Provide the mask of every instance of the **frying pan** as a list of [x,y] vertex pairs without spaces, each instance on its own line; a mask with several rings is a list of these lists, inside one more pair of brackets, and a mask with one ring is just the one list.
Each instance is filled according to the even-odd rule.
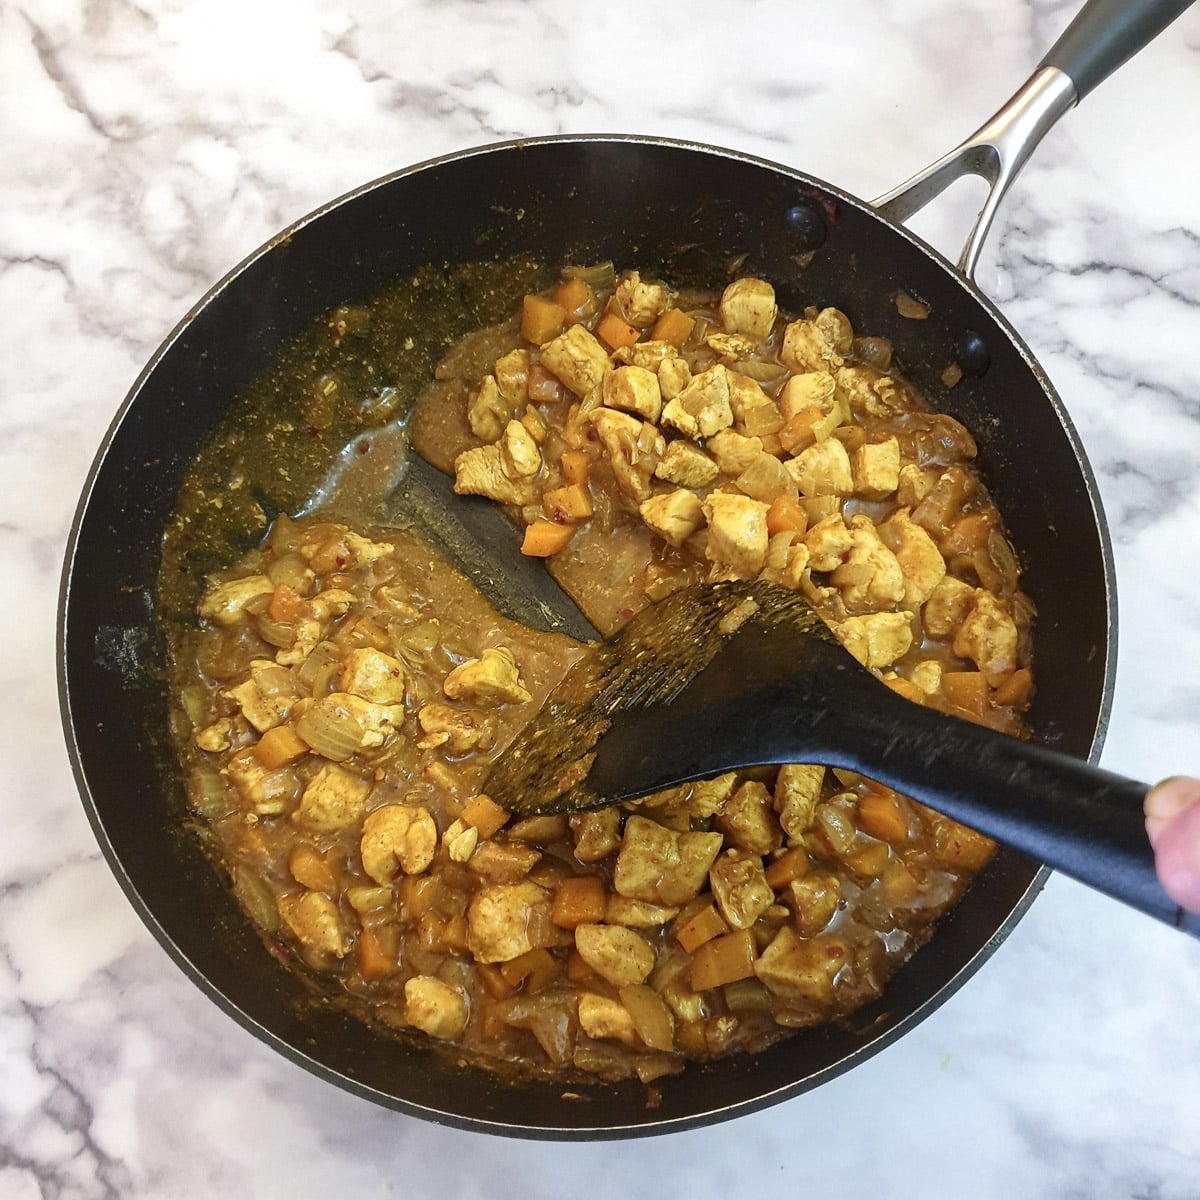
[[[237,441],[242,394],[269,374],[283,347],[340,304],[364,301],[398,279],[418,278],[443,317],[412,324],[407,377],[423,378],[450,340],[515,305],[526,278],[505,293],[489,265],[533,261],[549,274],[563,262],[612,260],[685,285],[722,281],[732,263],[774,281],[782,308],[835,304],[862,330],[890,339],[903,372],[978,436],[980,469],[1005,516],[1036,605],[1038,693],[1029,717],[1037,739],[1080,757],[1098,757],[1110,706],[1115,660],[1115,595],[1111,552],[1092,474],[1059,397],[1025,344],[969,277],[996,202],[1029,150],[1053,120],[1186,7],[1182,2],[1124,5],[1105,0],[1089,6],[1011,103],[976,136],[876,208],[801,172],[724,149],[638,137],[559,137],[507,143],[440,158],[373,182],[299,221],[221,280],[177,326],[141,374],[107,433],[81,496],[64,566],[59,613],[59,695],[69,754],[95,835],[132,905],[181,968],[233,1018],[295,1063],[363,1097],[426,1119],[478,1130],[550,1138],[618,1137],[666,1132],[736,1116],[811,1088],[850,1068],[916,1024],[966,980],[1010,931],[1045,881],[1038,863],[1001,849],[926,945],[895,975],[884,995],[842,1023],[802,1033],[759,1055],[699,1065],[660,1083],[653,1107],[639,1084],[596,1085],[576,1100],[552,1084],[510,1086],[421,1042],[376,1035],[270,957],[186,826],[186,806],[169,724],[166,645],[171,620],[159,596],[163,538],[185,479],[215,446]],[[994,187],[958,269],[897,223],[963,170],[986,175]],[[275,465],[245,459],[260,511],[295,507]],[[283,421],[273,444],[280,463],[305,454],[304,432]],[[207,546],[217,559],[242,553],[251,531],[231,526]],[[165,566],[193,589],[206,564],[200,551]],[[925,307],[926,320],[902,316],[895,299],[901,291]],[[964,373],[953,389],[940,382],[951,362]]]

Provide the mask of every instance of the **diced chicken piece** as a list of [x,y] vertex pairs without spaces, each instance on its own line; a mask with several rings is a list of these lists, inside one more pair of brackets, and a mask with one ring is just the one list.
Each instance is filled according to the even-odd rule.
[[753,277],[745,277],[735,280],[726,287],[720,301],[719,312],[722,324],[727,331],[747,334],[757,338],[767,338],[773,329],[777,314],[776,298],[773,286],[765,280]]
[[602,383],[604,376],[613,370],[613,365],[604,347],[596,337],[580,324],[575,324],[541,348],[540,364],[576,395],[582,398]]
[[216,753],[229,749],[231,745],[231,721],[223,718],[197,731],[193,739],[198,748],[207,752]]
[[898,476],[897,501],[899,505],[910,510],[918,504],[933,490],[941,473],[939,468],[923,468],[914,463],[908,463],[901,468]]
[[894,414],[903,404],[903,396],[898,393],[894,380],[887,376],[881,376],[870,368],[857,366],[843,366],[835,372],[836,395],[846,403],[853,414],[865,418],[879,418]]
[[732,929],[749,928],[775,901],[774,893],[765,876],[761,855],[731,848],[720,855],[710,870],[710,884],[717,908]]
[[281,814],[295,798],[297,783],[295,773],[285,768],[270,770],[264,768],[253,751],[253,747],[247,747],[233,755],[223,769],[223,773],[234,785],[242,801],[260,815],[267,816]]
[[737,785],[737,773],[731,771],[710,780],[702,780],[692,783],[687,803],[687,809],[690,816],[701,819],[713,816],[729,798],[733,793]]
[[484,650],[480,658],[467,660],[451,671],[444,681],[443,689],[447,697],[453,700],[462,700],[488,707],[498,707],[506,704],[527,702],[533,698],[521,680],[514,654],[506,647],[492,647]]
[[832,496],[848,496],[854,492],[853,475],[849,456],[842,442],[836,438],[830,437],[807,448],[786,464],[802,495],[809,497]]
[[686,360],[680,356],[665,358],[657,368],[657,377],[661,394],[664,401],[674,400],[689,383],[692,377],[690,368]]
[[390,543],[377,543],[348,529],[343,536],[350,555],[347,566],[351,568],[368,566],[380,559],[394,553],[396,547]]
[[774,795],[774,803],[782,828],[791,842],[800,842],[813,821],[815,810],[821,794],[825,776],[825,766],[809,764],[787,764],[780,767],[776,780]]
[[783,926],[755,963],[755,974],[772,994],[794,1001],[822,1004],[827,1003],[834,991],[837,975],[851,959],[845,942],[835,937],[801,938],[793,928]]
[[769,539],[765,520],[769,505],[746,496],[718,492],[710,494],[701,506],[708,523],[707,558],[713,563],[726,568],[738,578],[755,579],[763,568]]
[[783,417],[776,402],[764,392],[756,381],[731,371],[728,375],[730,394],[730,404],[734,419],[733,430],[745,436],[765,437],[778,432],[783,424]]
[[789,377],[781,390],[779,402],[782,415],[786,421],[807,408],[814,407],[828,413],[834,405],[835,383],[833,376],[824,370],[800,372]]
[[504,504],[523,505],[532,503],[536,498],[536,486],[530,476],[511,476],[506,469],[505,455],[500,445],[496,443],[468,449],[457,456],[454,463],[455,476],[454,491],[458,494],[479,494]]
[[367,781],[335,764],[330,763],[323,766],[305,788],[299,807],[293,817],[297,823],[311,830],[332,832],[355,824],[362,815],[371,786]]
[[811,937],[825,928],[838,908],[841,894],[841,885],[836,875],[822,872],[809,874],[802,878],[791,881],[783,898],[788,906],[792,909],[797,930],[802,937]]
[[438,844],[438,830],[433,818],[425,807],[402,804],[388,804],[369,812],[363,824],[360,851],[364,871],[380,885],[391,884],[399,871],[409,876],[420,874],[431,866]]
[[654,949],[645,938],[633,930],[619,925],[589,924],[579,924],[574,931],[576,949],[590,968],[616,987],[643,982],[652,970],[655,960]]
[[345,957],[350,951],[352,944],[343,927],[336,902],[321,892],[307,891],[298,896],[280,896],[278,904],[281,915],[292,932],[303,944],[318,952],[340,958]]
[[799,590],[807,579],[809,581],[810,553],[804,541],[795,540],[788,548],[785,563],[781,570],[779,582],[792,590]]
[[615,1040],[634,1048],[641,1048],[643,1044],[637,1033],[632,1015],[619,1001],[593,993],[584,992],[578,998],[578,1015],[581,1029],[590,1038]]
[[458,989],[433,976],[419,975],[407,980],[404,985],[405,1001],[405,1020],[412,1026],[435,1038],[448,1041],[457,1038],[465,1029],[468,1019],[468,1008],[465,995]]
[[721,472],[734,476],[740,475],[763,451],[763,440],[758,437],[748,437],[737,433],[731,429],[725,429],[706,440],[706,448],[713,458]]
[[688,832],[679,834],[637,814],[627,820],[614,872],[613,882],[615,890],[621,895],[663,905],[682,905],[698,894],[721,847],[723,839],[720,833]]
[[471,900],[467,913],[467,934],[468,948],[478,963],[492,963],[510,961],[534,948],[531,932],[537,922],[549,924],[550,893],[535,883],[525,880],[518,883],[493,885],[480,888]]
[[451,755],[462,755],[478,748],[490,748],[495,734],[487,721],[478,719],[473,713],[435,702],[423,706],[418,713],[418,722],[426,736],[417,743],[419,749],[442,747]]
[[851,463],[855,494],[869,500],[882,500],[894,493],[899,485],[900,449],[898,440],[893,437],[879,443],[864,443],[854,451]]
[[500,394],[515,407],[526,402],[528,390],[528,377],[531,361],[530,350],[523,348],[515,348],[496,360],[494,366],[494,374]]
[[642,928],[656,928],[664,925],[678,914],[679,910],[678,906],[664,906],[613,894],[607,898],[604,917],[605,924]]
[[[358,600],[353,593],[345,589],[334,588],[321,591],[307,602],[307,606],[313,617],[325,629],[335,619],[346,614]],[[366,545],[375,545],[373,542]],[[386,549],[391,550],[390,546]]]
[[371,647],[354,648],[346,654],[339,676],[338,687],[343,692],[352,693],[370,702],[386,705],[403,704],[405,699],[405,678],[403,666],[399,660]]
[[542,467],[541,452],[536,440],[520,421],[512,420],[505,427],[500,443],[505,473],[511,478],[532,478],[538,475]]
[[721,430],[729,428],[734,421],[730,400],[729,372],[723,365],[718,364],[690,379],[686,386],[662,410],[662,421],[692,438],[709,438]]
[[490,884],[513,884],[525,878],[542,857],[541,851],[529,845],[485,840],[470,858],[469,863],[472,871]]
[[760,781],[746,781],[722,805],[716,815],[714,824],[734,846],[741,850],[760,855],[767,854],[782,843],[782,832],[773,809],[770,793]]
[[649,498],[651,490],[650,479],[665,449],[665,440],[654,426],[630,414],[607,408],[597,408],[590,416],[610,461],[618,486],[627,497],[637,503]]
[[267,596],[274,592],[274,585],[266,575],[254,575],[217,585],[209,590],[202,599],[199,606],[199,614],[203,619],[224,627],[232,627],[243,619],[246,606],[258,597]]
[[946,639],[955,633],[975,604],[975,589],[961,580],[947,575],[936,584],[929,596],[922,611],[926,632],[932,637]]
[[234,700],[238,704],[243,716],[258,732],[262,733],[283,723],[297,697],[289,691],[272,689],[264,686],[272,671],[286,680],[291,679],[275,663],[268,660],[255,660],[250,665],[250,678],[237,686],[223,690],[221,694]]
[[1015,670],[1018,645],[1018,633],[1015,623],[1005,607],[993,594],[983,589],[976,589],[975,604],[963,621],[953,642],[954,654],[973,661],[992,687],[998,686]]
[[705,343],[723,362],[732,363],[749,358],[760,349],[759,344],[752,338],[744,334],[736,333],[710,332],[705,338]]
[[571,816],[569,820],[574,839],[574,856],[580,863],[590,863],[600,861],[618,849],[621,839],[619,810],[614,807]]
[[945,561],[932,538],[924,529],[912,521],[908,509],[902,508],[896,511],[879,528],[880,535],[893,551],[899,563],[905,579],[904,606],[914,609],[925,603],[946,574]]
[[473,434],[483,442],[491,443],[498,440],[508,422],[514,417],[515,405],[501,394],[494,375],[489,374],[481,380],[478,390],[468,404],[467,414],[469,426]]
[[781,496],[796,500],[798,493],[796,484],[782,462],[773,455],[762,452],[737,477],[735,481],[737,487],[752,498],[770,504]]
[[688,441],[679,439],[667,443],[663,456],[655,470],[656,477],[685,488],[704,488],[715,481],[719,473],[718,465],[702,450]]
[[910,681],[926,696],[932,696],[940,690],[943,667],[935,660],[927,660],[916,665],[910,673]]
[[672,343],[661,340],[649,340],[618,348],[611,357],[619,364],[641,367],[656,373],[663,363],[669,361],[683,361],[679,351]]
[[789,323],[784,332],[784,338],[779,357],[789,369],[795,372],[833,372],[842,366],[844,359],[836,346],[837,334],[828,321],[823,324],[819,316],[813,320],[799,320]]
[[[334,692],[312,703],[296,720],[296,730],[321,756],[338,761],[344,761],[357,751],[379,748],[404,724],[405,705],[385,705],[375,704],[351,693]],[[330,725],[336,725],[339,736],[332,741],[327,737],[316,739],[314,727],[323,731]]]
[[845,562],[831,573],[830,582],[841,589],[847,610],[853,612],[874,612],[894,605],[904,598],[905,580],[900,564],[893,552],[884,544],[870,518],[860,514],[851,518],[848,527],[852,541],[850,552]]
[[678,548],[694,533],[704,525],[705,519],[700,500],[693,492],[683,489],[661,494],[644,501],[639,507],[639,511],[646,525],[671,545]]
[[605,376],[602,387],[603,403],[609,407],[633,413],[652,423],[657,423],[662,409],[662,397],[657,376],[653,371],[640,366],[621,366]]
[[612,298],[619,312],[628,323],[640,329],[645,329],[663,312],[671,306],[671,293],[661,284],[642,281],[638,271],[634,270],[624,275],[618,281]]
[[849,653],[863,665],[873,669],[881,669],[891,666],[911,648],[913,637],[911,625],[912,612],[890,612],[851,616],[833,627],[836,635]]
[[805,536],[805,544],[809,554],[809,565],[812,570],[823,572],[833,571],[847,559],[854,543],[851,531],[846,525],[840,512],[820,520],[808,530]]

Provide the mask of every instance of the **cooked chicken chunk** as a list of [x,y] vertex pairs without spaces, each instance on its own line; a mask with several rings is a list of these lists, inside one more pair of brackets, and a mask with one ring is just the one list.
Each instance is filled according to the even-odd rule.
[[837,336],[827,320],[823,325],[819,317],[813,320],[799,320],[789,323],[784,332],[784,338],[780,353],[781,359],[790,370],[797,372],[831,372],[842,366],[843,358],[836,346]]
[[532,503],[536,497],[536,487],[532,476],[510,474],[504,451],[500,444],[494,443],[468,449],[457,456],[454,463],[455,476],[454,491],[459,494],[475,494],[482,495],[504,504],[523,505]]
[[345,957],[350,951],[352,944],[343,927],[336,902],[322,893],[315,891],[306,891],[298,896],[280,896],[278,902],[279,909],[284,921],[299,940],[313,950],[339,958]]
[[730,372],[728,376],[730,392],[730,404],[734,419],[734,430],[746,436],[765,437],[778,432],[782,426],[784,419],[776,402],[762,390],[758,383],[735,372]]
[[779,403],[783,417],[788,420],[807,408],[815,407],[827,413],[833,408],[835,387],[833,376],[824,370],[802,372],[789,376],[781,391]]
[[581,1028],[588,1037],[596,1039],[611,1039],[636,1048],[642,1046],[632,1015],[619,1001],[598,994],[586,992],[580,995],[578,1002],[578,1015]]
[[602,391],[603,402],[606,406],[635,414],[652,423],[658,422],[662,407],[662,397],[657,375],[649,369],[637,366],[623,366],[604,376]]
[[[310,704],[296,720],[296,732],[320,754],[335,761],[344,761],[357,751],[378,748],[402,727],[405,717],[404,704],[388,705],[375,704],[351,693],[334,692]],[[336,731],[336,736],[329,737],[331,729]]]
[[754,277],[745,277],[734,281],[725,288],[721,298],[719,310],[722,324],[730,332],[747,334],[757,338],[767,338],[772,331],[777,314],[775,291],[770,282]]
[[849,456],[842,442],[834,438],[828,438],[807,448],[786,464],[802,495],[812,497],[836,495],[847,496],[854,492],[853,475]]
[[834,632],[845,647],[862,665],[875,669],[881,669],[892,665],[910,649],[912,644],[912,614],[908,612],[890,612],[852,616],[834,626]]
[[718,364],[697,375],[693,376],[679,394],[666,405],[662,412],[662,421],[692,438],[708,438],[733,424],[733,414],[730,402],[729,373],[723,365]]
[[601,385],[604,376],[613,370],[613,365],[605,348],[595,336],[580,324],[575,324],[541,348],[540,364],[577,396],[584,397],[594,388]]
[[845,523],[841,513],[838,512],[819,521],[808,530],[805,536],[805,544],[809,553],[809,564],[812,570],[827,572],[833,571],[848,558],[853,542],[853,535]]
[[832,937],[801,938],[793,928],[783,926],[755,963],[755,974],[773,994],[795,1001],[818,1003],[827,1002],[834,989],[837,975],[849,960],[846,944],[840,939]]
[[852,543],[847,560],[831,573],[830,582],[841,589],[846,609],[851,612],[872,612],[895,605],[905,595],[905,582],[902,570],[896,557],[880,538],[870,517],[860,514],[851,518],[848,527]]
[[826,770],[824,766],[807,764],[787,764],[779,768],[774,791],[774,805],[782,827],[790,842],[799,842],[812,823],[816,806],[820,798]]
[[[285,685],[290,683],[290,677],[271,660],[255,660],[250,665],[250,678],[242,683],[222,691],[222,695],[233,699],[238,705],[244,718],[260,733],[284,723],[296,696],[289,688],[269,686],[281,682]],[[275,677],[282,676],[282,681]]]
[[657,478],[688,488],[705,488],[718,478],[719,469],[716,463],[702,450],[688,441],[678,439],[668,443],[654,473]]
[[767,504],[742,495],[715,492],[709,495],[701,505],[708,522],[708,535],[706,555],[713,563],[726,568],[738,578],[754,580],[763,568],[769,539],[766,524]]
[[627,820],[614,872],[613,885],[621,895],[665,905],[680,905],[693,898],[703,885],[712,864],[721,848],[723,839],[720,833],[687,832],[677,833],[641,816],[632,815]]
[[409,1024],[433,1037],[444,1040],[456,1039],[465,1029],[468,1019],[468,1008],[465,995],[458,989],[433,976],[419,975],[406,980],[404,987],[405,1001],[405,1019]]
[[607,808],[576,815],[569,818],[574,840],[574,855],[582,864],[600,861],[618,849],[621,837],[620,826],[620,814],[616,808]]
[[341,692],[351,693],[373,703],[385,705],[403,705],[405,698],[405,677],[402,663],[395,658],[371,647],[361,647],[349,651],[344,659],[338,682]]
[[778,847],[782,840],[782,832],[773,810],[770,794],[763,783],[751,780],[744,783],[722,804],[716,815],[714,824],[736,848],[762,856]]
[[651,490],[650,479],[665,449],[665,440],[654,426],[632,415],[609,408],[598,408],[590,416],[607,454],[619,487],[625,496],[637,503],[648,498]]
[[956,631],[975,604],[975,588],[956,578],[946,574],[934,587],[926,601],[922,614],[927,633],[936,638],[948,638]]
[[878,443],[864,443],[853,452],[851,463],[855,494],[869,500],[882,500],[894,493],[899,485],[900,449],[898,440],[893,437]]
[[720,431],[706,440],[706,449],[712,456],[720,471],[733,476],[740,475],[763,451],[762,438],[745,436],[730,429]]
[[991,593],[983,589],[976,589],[974,606],[964,619],[954,639],[953,647],[954,653],[975,663],[992,688],[998,686],[1015,670],[1018,645],[1018,631],[1014,621],[1002,603]]
[[299,807],[292,818],[299,824],[313,831],[331,832],[353,825],[362,815],[371,784],[334,763],[328,763],[319,770],[304,790]]
[[218,625],[229,627],[236,625],[242,618],[247,604],[259,597],[274,593],[274,585],[266,575],[254,575],[217,585],[209,590],[200,601],[199,616]]
[[530,934],[536,920],[549,926],[550,893],[535,883],[526,880],[516,883],[485,886],[475,893],[467,910],[467,937],[469,951],[479,963],[508,962],[535,947]]
[[689,383],[692,377],[690,368],[686,360],[679,355],[664,358],[656,370],[657,378],[663,401],[670,401],[677,397]]
[[761,854],[731,848],[719,856],[710,871],[710,884],[718,910],[732,929],[749,928],[774,902],[774,893],[765,876]]
[[661,284],[642,281],[638,271],[634,270],[627,273],[618,280],[614,293],[613,300],[617,310],[628,323],[640,329],[647,327],[671,305],[671,293]]
[[893,550],[905,578],[904,606],[914,609],[925,603],[946,574],[945,562],[936,544],[927,532],[911,520],[908,509],[902,508],[893,513],[879,528],[879,535]]
[[488,707],[497,707],[507,704],[528,702],[532,697],[521,681],[515,657],[508,647],[492,647],[484,650],[480,658],[467,660],[451,671],[444,681],[443,689],[447,697],[454,700],[462,700]]
[[468,403],[467,413],[469,426],[473,434],[483,442],[491,443],[498,440],[508,422],[513,418],[515,407],[500,391],[494,375],[488,374],[481,380],[477,391]]
[[589,967],[613,985],[619,987],[644,981],[654,966],[655,958],[654,949],[646,939],[631,929],[619,925],[581,924],[574,931],[576,949]]
[[252,747],[247,747],[232,756],[222,771],[234,785],[242,801],[256,813],[263,816],[277,815],[285,811],[295,798],[297,783],[295,773],[286,769],[269,770],[263,767]]
[[526,427],[520,421],[512,420],[507,423],[501,438],[500,445],[505,473],[512,479],[535,477],[540,471],[542,466],[542,456],[537,442]]
[[364,820],[360,848],[363,870],[379,884],[390,884],[399,872],[409,875],[421,874],[431,866],[438,844],[438,829],[432,816],[425,807],[403,804],[389,804],[373,810]]
[[494,735],[488,721],[478,718],[475,714],[443,704],[434,702],[423,706],[418,713],[418,722],[426,736],[417,743],[419,748],[428,749],[442,746],[450,755],[463,755],[477,748],[490,748]]
[[683,489],[661,494],[645,501],[638,507],[644,523],[671,545],[679,549],[693,533],[704,526],[705,518],[700,501],[693,492]]

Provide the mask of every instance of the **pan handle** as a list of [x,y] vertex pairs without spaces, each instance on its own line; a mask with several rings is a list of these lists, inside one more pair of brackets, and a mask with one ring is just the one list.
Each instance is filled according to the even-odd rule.
[[969,138],[921,172],[871,203],[885,217],[902,223],[929,203],[953,182],[966,175],[979,175],[989,184],[989,192],[957,262],[958,270],[972,281],[983,244],[1002,199],[1022,167],[1049,129],[1084,96],[1150,41],[1187,8],[1194,0],[1090,0],[1044,57],[1035,72],[1002,108]]

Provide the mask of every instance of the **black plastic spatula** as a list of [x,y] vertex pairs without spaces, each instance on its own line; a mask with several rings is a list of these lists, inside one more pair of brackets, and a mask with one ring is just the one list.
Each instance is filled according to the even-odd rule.
[[573,813],[739,768],[807,761],[860,772],[1177,928],[1200,936],[1200,916],[1185,913],[1165,894],[1157,880],[1141,811],[1147,786],[1064,755],[916,705],[894,694],[850,655],[801,596],[773,584],[733,582],[683,590],[644,610],[573,669],[537,715],[494,764],[485,789],[500,806],[518,813]]

